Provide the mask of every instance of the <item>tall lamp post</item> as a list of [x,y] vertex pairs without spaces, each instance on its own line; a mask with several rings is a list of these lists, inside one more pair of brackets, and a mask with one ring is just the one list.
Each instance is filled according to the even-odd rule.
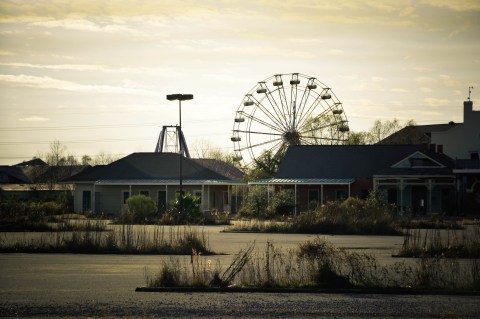
[[167,100],[171,101],[178,100],[179,102],[179,132],[178,130],[179,137],[178,135],[179,141],[179,154],[180,152],[179,161],[179,180],[180,192],[179,196],[180,204],[180,213],[183,217],[184,210],[183,201],[183,191],[182,170],[182,166],[183,152],[182,143],[180,140],[180,136],[182,132],[181,111],[181,102],[187,100],[192,100],[193,98],[193,94],[171,94],[166,96]]

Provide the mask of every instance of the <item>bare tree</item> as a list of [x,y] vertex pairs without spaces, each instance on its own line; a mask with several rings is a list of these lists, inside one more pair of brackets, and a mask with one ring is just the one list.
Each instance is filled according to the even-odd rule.
[[111,163],[119,159],[120,158],[111,154],[108,154],[102,151],[100,153],[94,156],[93,160],[91,160],[91,165],[106,165]]
[[383,122],[380,120],[376,120],[373,125],[368,131],[362,132],[351,132],[347,144],[352,145],[375,144],[379,143],[386,144],[418,144],[418,137],[415,128],[415,123],[412,119],[402,125],[397,118],[392,120]]
[[91,165],[92,161],[92,158],[88,155],[83,155],[81,161],[82,165]]
[[192,154],[194,158],[204,158],[220,160],[225,162],[233,166],[239,167],[239,162],[234,160],[235,157],[234,154],[230,154],[222,151],[221,149],[214,146],[207,140],[198,140],[193,145],[191,154]]

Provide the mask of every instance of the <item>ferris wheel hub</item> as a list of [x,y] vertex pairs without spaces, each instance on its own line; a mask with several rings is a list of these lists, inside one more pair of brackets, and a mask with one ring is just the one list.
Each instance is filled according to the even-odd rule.
[[282,137],[285,142],[289,145],[300,145],[301,143],[301,139],[300,141],[301,136],[299,132],[295,130],[292,130],[285,132]]

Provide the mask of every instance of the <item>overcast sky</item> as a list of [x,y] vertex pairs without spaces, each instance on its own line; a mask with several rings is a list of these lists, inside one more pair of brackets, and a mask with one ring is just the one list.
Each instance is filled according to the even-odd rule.
[[473,85],[472,98],[475,109],[480,109],[480,0],[372,1],[343,0],[221,1],[147,1],[90,0],[58,1],[1,0],[0,5],[0,165],[14,164],[47,152],[51,142],[58,140],[67,146],[69,152],[80,157],[85,154],[93,156],[101,152],[123,156],[133,152],[154,150],[162,125],[178,124],[178,103],[166,101],[165,95],[172,93],[194,93],[194,100],[182,103],[182,123],[187,141],[191,149],[206,142],[226,152],[232,152],[231,132],[235,113],[245,94],[259,82],[275,74],[296,72],[314,77],[329,86],[342,103],[352,131],[367,130],[376,119],[405,121],[412,119],[421,125],[463,121],[463,102],[468,96],[468,87]]

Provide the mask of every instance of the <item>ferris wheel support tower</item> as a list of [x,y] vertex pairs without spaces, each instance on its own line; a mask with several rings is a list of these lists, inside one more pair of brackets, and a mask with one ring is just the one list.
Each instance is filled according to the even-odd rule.
[[179,126],[163,126],[162,130],[159,136],[155,150],[156,153],[179,153],[181,152],[184,157],[190,158],[190,154],[188,149],[184,135]]

